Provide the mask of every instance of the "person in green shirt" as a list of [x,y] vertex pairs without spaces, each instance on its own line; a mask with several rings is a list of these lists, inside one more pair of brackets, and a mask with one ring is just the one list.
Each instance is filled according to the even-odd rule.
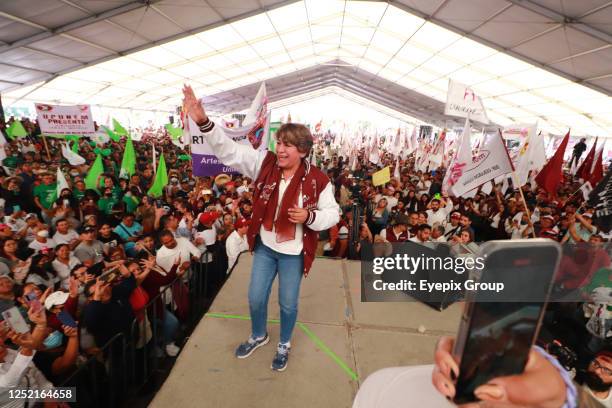
[[72,193],[75,198],[80,202],[85,195],[86,187],[85,183],[81,180],[77,180],[74,184],[74,189]]
[[41,214],[45,223],[49,223],[51,221],[53,214],[53,205],[57,197],[57,185],[54,181],[54,177],[51,173],[47,172],[42,174],[42,183],[34,187],[33,192],[35,205],[41,210]]
[[110,215],[113,208],[115,204],[116,204],[121,200],[114,198],[112,192],[112,188],[103,188],[103,193],[102,197],[98,200],[98,207],[105,215]]

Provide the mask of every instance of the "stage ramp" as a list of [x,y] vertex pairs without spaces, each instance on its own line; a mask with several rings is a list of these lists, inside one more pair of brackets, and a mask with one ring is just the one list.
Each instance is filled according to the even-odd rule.
[[370,373],[385,367],[428,364],[433,363],[433,350],[440,335],[455,335],[459,323],[461,306],[456,304],[440,312],[418,302],[360,303],[360,263],[356,261],[317,258],[308,277],[302,283],[298,320],[292,341],[292,350],[286,371],[279,373],[272,371],[270,367],[279,338],[277,282],[273,287],[269,305],[269,331],[272,340],[247,359],[239,360],[234,357],[235,348],[250,335],[250,326],[247,295],[252,259],[250,254],[244,253],[205,317],[201,321],[180,354],[169,376],[150,405],[157,408],[178,407],[230,408],[238,407],[292,408],[350,407],[360,384]]

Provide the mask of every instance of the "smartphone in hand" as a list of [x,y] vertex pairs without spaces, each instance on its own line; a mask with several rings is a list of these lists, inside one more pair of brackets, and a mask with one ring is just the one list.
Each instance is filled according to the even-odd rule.
[[22,334],[30,332],[30,328],[21,314],[17,307],[13,307],[1,313],[4,319],[8,324],[10,328],[17,333]]
[[561,255],[561,248],[558,243],[544,239],[529,239],[508,241],[490,241],[482,245],[479,255],[485,259],[484,267],[478,280],[483,283],[494,282],[503,282],[507,291],[502,302],[491,299],[492,295],[481,292],[470,292],[466,298],[465,308],[462,316],[453,354],[459,365],[459,375],[455,383],[456,391],[454,402],[460,404],[479,401],[473,392],[480,386],[498,377],[523,374],[532,347],[536,341]]
[[64,325],[74,328],[78,327],[76,322],[69,313],[64,310],[62,310],[57,316],[59,321]]
[[37,312],[41,310],[42,309],[42,305],[39,300],[35,292],[32,291],[25,295],[25,297],[27,300],[27,302],[33,312]]

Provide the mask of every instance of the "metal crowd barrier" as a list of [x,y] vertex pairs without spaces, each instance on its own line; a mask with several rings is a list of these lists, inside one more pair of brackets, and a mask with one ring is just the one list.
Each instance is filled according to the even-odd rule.
[[[77,386],[77,401],[70,406],[103,407],[117,407],[130,398],[136,398],[146,385],[157,387],[155,381],[164,370],[160,364],[165,355],[162,339],[163,316],[159,322],[156,321],[160,298],[164,308],[169,308],[179,319],[179,333],[183,327],[188,336],[204,315],[226,278],[226,266],[216,261],[220,258],[213,253],[212,260],[209,253],[209,262],[192,262],[191,268],[182,277],[178,277],[169,285],[163,288],[157,296],[149,301],[142,311],[149,321],[151,336],[148,342],[143,343],[138,341],[145,326],[137,317],[133,321],[129,333],[119,333],[103,346],[98,354],[90,358],[58,386]],[[175,312],[179,302],[184,309],[186,305],[189,310],[180,312],[180,319]],[[82,401],[78,395],[84,396]]]

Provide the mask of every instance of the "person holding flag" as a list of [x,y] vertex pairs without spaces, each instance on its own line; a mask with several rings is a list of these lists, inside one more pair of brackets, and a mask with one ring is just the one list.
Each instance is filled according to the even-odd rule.
[[283,124],[276,133],[276,152],[254,149],[250,146],[238,144],[226,136],[221,126],[217,126],[208,117],[201,103],[197,100],[191,87],[186,84],[183,89],[184,103],[187,113],[197,125],[216,155],[223,164],[235,168],[244,175],[254,180],[253,213],[247,232],[248,247],[254,254],[248,297],[252,330],[248,340],[238,346],[235,352],[237,358],[248,358],[255,350],[270,342],[267,330],[267,313],[270,290],[277,275],[279,279],[280,329],[280,339],[271,367],[274,371],[286,370],[291,344],[291,336],[297,320],[299,292],[302,277],[307,275],[312,265],[317,245],[318,231],[329,229],[339,222],[340,209],[334,197],[332,183],[322,171],[312,166],[307,159],[313,144],[313,137],[306,126],[293,123]]

